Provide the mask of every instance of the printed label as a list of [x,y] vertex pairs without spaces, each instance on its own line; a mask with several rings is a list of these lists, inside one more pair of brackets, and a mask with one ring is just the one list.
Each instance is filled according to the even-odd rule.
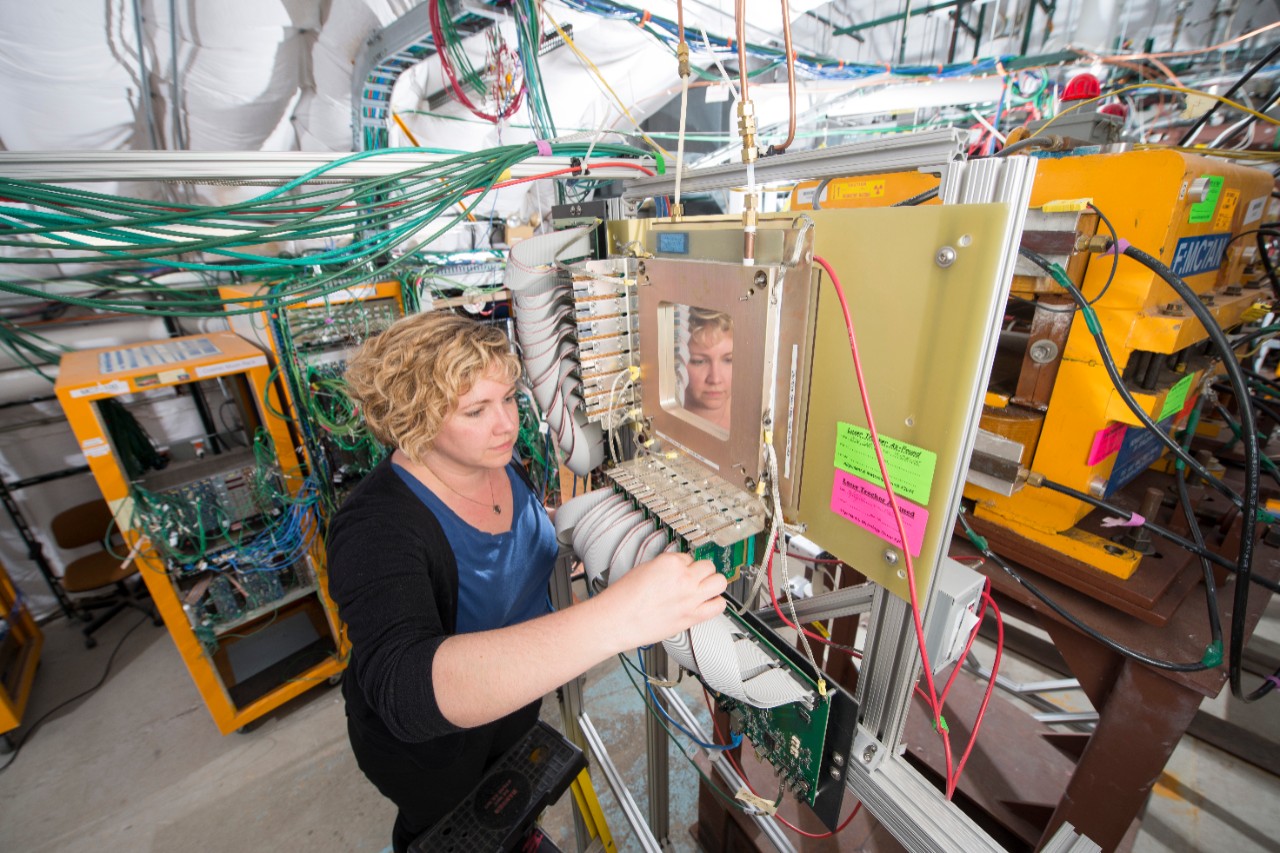
[[[1128,430],[1114,464],[1107,486],[1105,497],[1109,498],[1139,475],[1159,459],[1165,447],[1162,441],[1149,429],[1135,427]],[[1173,417],[1158,422],[1161,431],[1167,433],[1172,429]]]
[[878,179],[864,179],[833,182],[829,185],[831,201],[858,200],[869,200],[885,196],[886,182],[884,178]]
[[102,445],[83,449],[83,455],[87,458],[93,458],[108,455],[110,452],[110,446]]
[[[832,493],[831,506],[832,511],[895,546],[902,547],[902,543],[886,490],[840,470],[836,470]],[[928,511],[924,508],[900,497],[897,501],[913,557],[920,554],[928,519]]]
[[121,380],[112,381],[70,391],[69,396],[73,398],[80,398],[89,396],[108,395],[118,395],[128,393],[130,389],[128,383]]
[[1228,232],[1181,238],[1176,244],[1171,269],[1174,274],[1184,278],[1215,270],[1220,267],[1226,249],[1232,235]]
[[98,437],[85,439],[81,444],[81,447],[85,449],[100,446],[106,444],[105,439]]
[[[922,504],[928,504],[937,457],[935,453],[880,434],[879,441],[895,494],[905,497]],[[838,422],[834,464],[838,468],[880,486],[884,485],[871,441],[869,430],[848,423]]]
[[1267,196],[1263,196],[1251,201],[1247,207],[1242,221],[1242,225],[1248,225],[1261,219],[1265,211],[1267,200]]
[[204,378],[245,371],[252,368],[266,366],[267,361],[265,356],[256,356],[223,363],[197,367],[194,374],[199,378]]
[[1230,229],[1232,220],[1239,198],[1239,192],[1235,190],[1227,190],[1222,195],[1222,200],[1212,226],[1218,231]]
[[1188,223],[1193,224],[1199,224],[1209,222],[1212,218],[1217,207],[1224,180],[1222,176],[1206,176],[1208,187],[1204,200],[1192,204],[1189,209]]
[[689,251],[689,234],[685,232],[657,232],[657,249],[658,253],[687,255]]
[[1162,421],[1167,417],[1181,413],[1195,378],[1195,374],[1188,374],[1180,380],[1169,390],[1157,421]]
[[1122,444],[1128,425],[1116,421],[1096,433],[1087,459],[1087,465],[1092,466],[1097,464],[1118,451]]
[[106,374],[149,368],[157,368],[185,361],[220,354],[220,348],[207,338],[197,337],[188,339],[178,339],[160,343],[147,344],[104,352],[99,355],[99,373]]

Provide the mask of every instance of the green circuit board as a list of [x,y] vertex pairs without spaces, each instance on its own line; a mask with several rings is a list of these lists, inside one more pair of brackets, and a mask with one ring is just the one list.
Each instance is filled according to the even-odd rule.
[[[810,805],[814,805],[823,775],[823,760],[831,708],[830,699],[818,697],[812,710],[797,702],[770,709],[755,708],[723,695],[714,694],[718,705],[730,715],[732,731],[739,733],[753,745],[758,755],[775,768],[784,784]],[[772,641],[730,610],[728,614],[740,628],[754,636],[818,696],[817,684],[803,671],[791,663],[786,655],[780,654]]]

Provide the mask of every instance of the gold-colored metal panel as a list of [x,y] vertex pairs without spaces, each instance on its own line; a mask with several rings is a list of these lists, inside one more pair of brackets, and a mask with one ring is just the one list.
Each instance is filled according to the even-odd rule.
[[[948,523],[964,484],[966,438],[977,426],[993,337],[992,323],[1003,305],[1005,283],[996,280],[1009,212],[1003,204],[868,210],[815,210],[815,254],[831,262],[841,279],[855,326],[872,409],[880,436],[932,452],[937,458],[928,499],[919,503],[928,513],[920,555],[914,559],[920,596],[928,589],[932,569],[949,545],[952,532]],[[838,423],[866,427],[841,310],[825,274],[819,284],[813,365],[798,518],[807,528],[806,536],[902,598],[910,597],[903,564],[891,544],[832,510]],[[954,251],[954,261],[943,267],[936,258],[944,247]]]

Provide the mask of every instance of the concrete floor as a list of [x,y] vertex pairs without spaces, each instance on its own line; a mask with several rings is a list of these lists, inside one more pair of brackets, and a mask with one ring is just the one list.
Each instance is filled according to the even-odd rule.
[[[378,853],[387,849],[394,810],[360,774],[348,749],[340,691],[321,686],[246,735],[219,736],[165,631],[126,613],[101,631],[99,648],[85,651],[73,626],[61,619],[46,626],[46,651],[26,719],[29,723],[99,679],[111,650],[132,627],[101,690],[50,717],[23,747],[14,764],[0,775],[0,850],[24,853],[111,851],[354,851]],[[1180,745],[1152,799],[1134,849],[1143,853],[1193,850],[1280,851],[1280,780],[1189,738]],[[588,683],[587,708],[644,810],[643,706],[616,662],[594,670]],[[687,829],[695,821],[696,775],[674,747],[672,755],[672,851],[694,851]],[[612,797],[597,773],[598,790],[620,851],[637,849]],[[562,847],[573,849],[567,796],[545,820]],[[1267,707],[1253,706],[1250,712],[1280,740],[1280,718],[1273,697]],[[1011,665],[1007,673],[1036,678],[1033,669]],[[547,702],[543,714],[550,722],[559,718],[555,702]],[[1235,713],[1222,699],[1210,704]]]

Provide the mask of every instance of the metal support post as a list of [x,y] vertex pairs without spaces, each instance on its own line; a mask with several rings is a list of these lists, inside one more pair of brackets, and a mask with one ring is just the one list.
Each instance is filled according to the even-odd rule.
[[[662,697],[666,699],[669,710],[680,723],[704,743],[710,743],[712,738],[689,709],[680,695],[670,688],[660,687],[655,690]],[[780,853],[796,853],[796,849],[778,824],[770,817],[754,813],[751,817],[761,832]],[[707,753],[712,765],[733,791],[746,789],[745,780],[741,777],[721,751]]]
[[[564,736],[584,751],[590,762],[592,755],[579,722],[583,709],[583,677],[577,677],[562,685],[557,692],[561,714],[562,727]],[[570,547],[561,543],[551,578],[549,591],[553,607],[558,610],[572,606],[572,595],[570,578],[574,557]],[[575,800],[573,813],[578,850],[585,849],[590,841],[590,834]]]
[[596,763],[603,771],[607,781],[634,832],[638,845],[647,853],[662,853],[663,847],[653,835],[630,791],[608,754],[607,749],[586,713],[582,713],[578,719],[579,726],[587,741],[591,745]]
[[[670,842],[670,801],[669,736],[653,714],[645,714],[645,723],[647,754],[647,783],[649,795],[648,823],[654,835],[664,847]],[[660,677],[667,672],[667,655],[662,645],[656,643],[643,652],[646,672]],[[657,701],[662,704],[663,699],[658,696]]]

